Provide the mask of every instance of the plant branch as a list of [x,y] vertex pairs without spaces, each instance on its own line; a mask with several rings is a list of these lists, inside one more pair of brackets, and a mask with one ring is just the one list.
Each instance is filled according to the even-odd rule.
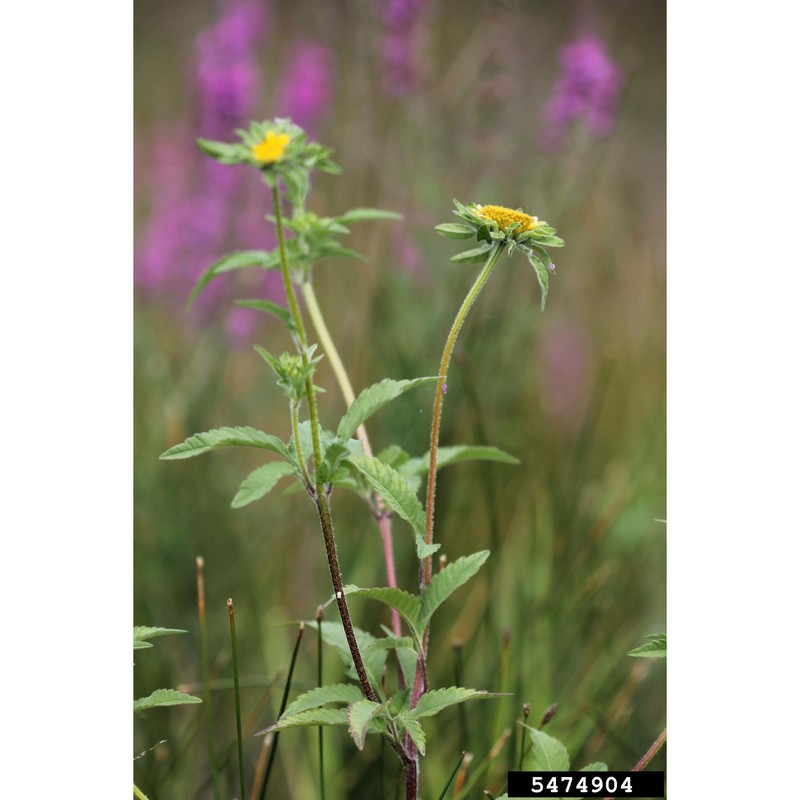
[[[433,527],[436,481],[438,446],[445,386],[452,352],[459,333],[468,313],[491,274],[504,247],[501,243],[491,251],[485,265],[464,300],[456,316],[445,344],[440,365],[439,376],[434,402],[430,447],[430,458],[427,485],[426,502],[426,525],[425,542],[430,545],[433,540]],[[431,579],[431,555],[424,560],[420,583],[421,589],[428,585]]]

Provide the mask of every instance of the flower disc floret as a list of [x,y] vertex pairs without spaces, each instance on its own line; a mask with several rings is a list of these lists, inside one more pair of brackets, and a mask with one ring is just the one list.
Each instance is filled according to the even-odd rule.
[[512,223],[518,223],[518,227],[515,228],[514,233],[519,234],[532,230],[542,224],[537,217],[529,215],[519,210],[513,210],[502,206],[494,205],[488,205],[482,206],[478,205],[476,208],[480,216],[486,219],[492,220],[497,223],[499,229],[505,232]]
[[251,153],[256,160],[262,163],[273,163],[282,157],[291,139],[288,133],[277,133],[273,130],[269,130],[262,141],[252,146]]

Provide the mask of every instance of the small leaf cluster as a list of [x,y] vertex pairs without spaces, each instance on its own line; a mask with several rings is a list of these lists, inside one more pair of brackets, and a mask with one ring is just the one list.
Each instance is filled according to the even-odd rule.
[[[307,394],[308,383],[314,373],[316,364],[323,359],[323,355],[313,358],[316,348],[315,344],[305,350],[305,359],[303,356],[286,352],[277,358],[259,345],[255,345],[255,349],[270,366],[277,377],[277,385],[282,388],[287,397],[293,405],[299,405]],[[315,392],[325,391],[317,386],[313,387]]]
[[[177,705],[202,703],[201,698],[173,689],[158,689],[146,697],[135,700],[133,708],[135,714],[158,707],[163,707]],[[184,630],[145,626],[135,626],[133,630],[133,649],[138,650],[152,647],[151,639],[167,635],[186,633]]]
[[[268,186],[275,188],[280,176],[293,203],[302,204],[308,192],[310,171],[315,170],[336,174],[341,170],[331,157],[331,150],[315,142],[309,142],[306,132],[286,118],[277,118],[260,122],[251,122],[249,129],[236,131],[241,141],[230,143],[201,139],[197,140],[198,147],[205,154],[223,164],[230,165],[244,164],[258,169]],[[255,157],[253,150],[269,133],[278,136],[288,136],[288,142],[278,159],[265,163]]]
[[[349,224],[356,222],[378,220],[400,220],[402,216],[394,212],[369,208],[357,208],[335,217],[323,217],[306,210],[300,203],[293,206],[292,217],[284,219],[284,225],[293,235],[285,242],[285,252],[288,264],[294,275],[296,282],[303,282],[309,279],[313,265],[323,260],[336,257],[366,261],[365,257],[352,249],[344,247],[336,236],[350,234]],[[270,251],[239,251],[228,254],[207,268],[200,276],[190,294],[188,304],[192,304],[199,294],[216,278],[226,273],[242,269],[257,268],[272,270],[280,268],[280,250],[276,248]],[[282,320],[291,330],[293,326],[288,309],[269,301],[257,300],[237,301],[240,305],[273,314]],[[266,215],[268,220],[275,221],[273,215]]]
[[[556,235],[556,229],[531,217],[534,226],[526,230],[522,222],[514,221],[502,228],[497,221],[481,213],[481,206],[475,203],[463,204],[454,198],[455,208],[453,212],[463,223],[444,223],[436,226],[435,231],[448,238],[463,240],[474,238],[481,243],[476,247],[451,256],[451,261],[464,264],[484,263],[496,249],[507,247],[509,257],[517,249],[524,253],[535,271],[542,295],[541,308],[544,309],[549,286],[549,274],[553,266],[547,247],[564,247],[565,241]],[[521,209],[515,210],[525,216]]]

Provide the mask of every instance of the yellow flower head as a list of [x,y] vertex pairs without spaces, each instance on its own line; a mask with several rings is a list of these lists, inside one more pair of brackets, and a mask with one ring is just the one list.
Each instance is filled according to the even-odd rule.
[[531,230],[545,223],[539,221],[537,217],[529,215],[523,212],[513,210],[502,206],[492,205],[486,205],[484,206],[477,206],[477,212],[483,217],[495,221],[498,225],[500,230],[504,231],[511,224],[515,222],[520,223],[518,228],[515,229],[515,234],[520,234]]
[[267,132],[263,141],[253,146],[251,149],[252,154],[255,159],[263,163],[273,163],[279,160],[282,156],[291,138],[288,134],[283,133],[277,134],[271,130]]

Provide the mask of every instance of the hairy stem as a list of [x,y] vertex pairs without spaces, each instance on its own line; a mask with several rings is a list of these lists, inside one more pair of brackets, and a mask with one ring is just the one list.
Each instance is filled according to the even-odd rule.
[[[315,331],[334,372],[336,379],[346,403],[349,407],[355,400],[355,394],[343,363],[327,326],[310,279],[305,279],[301,285],[304,299]],[[392,519],[381,498],[376,492],[371,491],[372,507],[381,532],[388,587],[397,588],[395,565],[393,552]],[[356,432],[366,455],[371,457],[373,453],[365,426],[361,423]],[[400,614],[392,608],[391,615],[393,633],[399,638],[402,634]],[[402,683],[402,670],[398,673]]]
[[[336,549],[334,530],[326,487],[319,477],[319,467],[321,460],[321,451],[317,405],[312,380],[310,376],[306,383],[313,448],[314,480],[314,500],[318,513],[324,539],[330,575],[342,623],[362,690],[367,699],[377,702],[377,697],[369,681],[358,646],[345,596]],[[288,301],[297,333],[299,347],[304,366],[309,366],[306,351],[308,345],[305,329],[292,282],[286,252],[279,190],[276,182],[272,196],[281,263],[281,272]]]
[[[426,529],[425,540],[428,545],[433,542],[433,531],[438,445],[445,386],[451,357],[456,340],[467,315],[493,270],[504,245],[498,245],[490,253],[486,263],[464,300],[454,320],[443,351],[434,403],[430,445],[430,458],[427,485],[426,502]],[[430,583],[431,575],[431,555],[425,559],[420,582],[421,589]]]

